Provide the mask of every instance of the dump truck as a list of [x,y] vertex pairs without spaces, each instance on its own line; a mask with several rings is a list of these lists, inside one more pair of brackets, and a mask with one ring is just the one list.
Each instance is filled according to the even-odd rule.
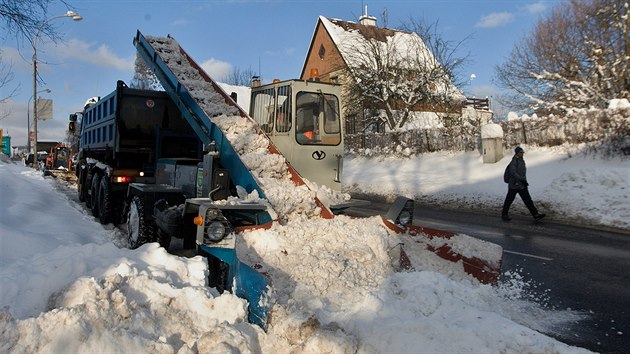
[[[170,50],[160,39],[148,39],[138,32],[134,42],[140,55],[154,71],[166,91],[162,92],[130,88],[122,81],[118,81],[115,90],[107,95],[89,100],[81,115],[79,150],[76,170],[78,196],[101,223],[127,224],[129,244],[132,248],[155,240],[167,248],[173,238],[181,238],[184,248],[195,249],[207,257],[213,270],[210,285],[220,290],[233,290],[250,301],[250,320],[264,327],[266,316],[266,296],[269,284],[267,279],[235,257],[235,231],[256,227],[269,227],[273,221],[265,203],[214,203],[238,195],[239,191],[248,194],[254,193],[262,200],[266,199],[265,193],[222,130],[212,120],[218,114],[192,94],[175,72],[181,66],[192,66],[208,86],[221,113],[238,117],[255,123],[234,101],[183,52],[186,62],[177,61],[177,67],[170,67],[161,56]],[[288,114],[308,120],[314,129],[318,119],[335,121],[336,147],[341,147],[341,118],[339,112],[339,87],[331,84],[293,80],[282,84],[281,92],[295,92],[299,102]],[[329,130],[313,136],[309,143],[319,153],[327,148],[317,139],[326,138]],[[287,160],[285,167],[291,171],[292,179],[298,185],[306,184]],[[333,217],[332,211],[315,198],[314,205],[320,206],[322,215]],[[270,102],[258,99],[260,105],[271,112]],[[281,155],[270,140],[270,153]],[[289,127],[284,133],[293,133],[298,131]],[[260,129],[260,136],[269,139],[264,131]],[[321,156],[314,162],[321,162],[325,159]]]
[[[314,193],[308,192],[310,182],[303,177],[338,190],[342,168],[343,134],[339,86],[311,80],[288,80],[252,89],[251,113],[244,112],[236,103],[179,45],[172,37],[146,37],[138,31],[133,41],[138,53],[162,84],[163,92],[133,89],[119,80],[114,91],[102,98],[95,98],[86,104],[82,117],[76,173],[78,196],[101,222],[126,223],[129,245],[135,248],[147,242],[158,242],[168,248],[173,238],[181,239],[183,247],[207,258],[210,267],[208,285],[220,291],[228,290],[248,301],[248,320],[266,329],[271,284],[269,279],[238,259],[236,252],[236,239],[241,231],[256,228],[270,228],[279,216],[272,208],[282,208],[285,200],[270,200],[264,190],[268,187],[293,189],[292,198],[306,201],[308,210],[300,210],[324,218],[335,218],[334,209],[324,204]],[[412,225],[413,199],[398,198],[388,216],[385,225],[399,232]],[[473,264],[478,268],[497,277],[496,269],[486,264]],[[261,160],[274,162],[266,167]],[[454,253],[442,247],[441,252]]]
[[179,110],[165,92],[142,90],[130,88],[122,81],[118,81],[114,91],[102,98],[97,97],[88,101],[82,113],[82,117],[78,156],[76,169],[78,197],[103,224],[110,223],[119,224],[125,220],[125,201],[130,183],[156,184],[157,162],[161,159],[177,158],[182,163],[201,158],[201,146],[189,124],[183,120]]

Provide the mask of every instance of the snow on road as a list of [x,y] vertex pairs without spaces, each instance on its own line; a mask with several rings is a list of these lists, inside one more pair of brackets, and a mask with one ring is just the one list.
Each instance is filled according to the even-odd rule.
[[295,217],[285,224],[244,234],[238,250],[240,257],[247,262],[259,261],[272,276],[275,300],[268,332],[246,322],[245,301],[227,293],[222,295],[205,286],[207,268],[202,257],[185,258],[170,254],[153,242],[134,250],[114,246],[123,244],[119,230],[106,227],[82,213],[83,207],[61,192],[56,182],[15,163],[0,162],[0,189],[4,210],[0,217],[2,259],[0,277],[0,351],[14,353],[83,352],[110,352],[183,353],[236,351],[245,353],[400,352],[415,348],[427,352],[507,352],[578,353],[587,351],[566,345],[536,331],[552,332],[578,320],[582,315],[574,312],[548,310],[522,296],[525,283],[496,287],[480,284],[464,274],[460,266],[451,264],[447,272],[443,261],[429,253],[412,255],[428,260],[409,273],[396,273],[389,265],[388,248],[393,240],[377,218],[353,219],[342,217],[329,220]]

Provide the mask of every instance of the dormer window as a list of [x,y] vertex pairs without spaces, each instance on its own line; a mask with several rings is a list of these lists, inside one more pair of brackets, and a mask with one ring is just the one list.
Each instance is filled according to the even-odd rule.
[[318,53],[321,60],[324,60],[325,55],[326,51],[325,47],[322,45],[324,44],[322,44],[319,49],[319,53]]

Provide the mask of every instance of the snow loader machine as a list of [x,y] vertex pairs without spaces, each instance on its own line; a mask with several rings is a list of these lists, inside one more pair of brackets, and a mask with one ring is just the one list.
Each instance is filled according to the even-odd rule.
[[[236,237],[244,230],[271,227],[275,221],[264,188],[240,156],[242,152],[227,131],[238,122],[220,123],[221,117],[229,116],[251,124],[257,137],[267,142],[267,153],[280,156],[292,185],[303,188],[309,184],[302,177],[335,190],[341,190],[343,134],[339,86],[315,81],[290,80],[252,88],[250,114],[244,112],[228,94],[200,68],[172,37],[145,37],[138,31],[133,41],[139,55],[160,81],[165,92],[134,89],[119,81],[116,90],[103,98],[95,98],[85,106],[82,117],[76,173],[79,197],[102,223],[127,224],[129,246],[137,247],[147,242],[158,242],[168,248],[173,239],[181,239],[184,248],[206,257],[210,268],[208,285],[220,291],[227,290],[248,301],[248,320],[266,330],[271,289],[270,279],[238,259],[236,252]],[[399,197],[383,222],[398,233],[412,229],[413,200]],[[456,254],[448,246],[435,251],[469,265],[470,272],[484,282],[496,281],[500,267]],[[335,213],[350,205],[330,206],[313,197],[312,204],[322,218],[335,218]],[[407,259],[401,249],[401,265]],[[258,198],[240,198],[253,195]]]

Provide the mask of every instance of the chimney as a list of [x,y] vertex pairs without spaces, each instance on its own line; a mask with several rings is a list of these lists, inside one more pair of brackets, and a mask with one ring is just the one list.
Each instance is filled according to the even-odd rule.
[[362,15],[359,19],[361,25],[368,26],[376,26],[376,21],[377,21],[376,17],[374,17],[368,16],[368,7],[369,6],[365,5],[364,15]]
[[254,88],[261,86],[260,76],[252,76],[251,87]]

